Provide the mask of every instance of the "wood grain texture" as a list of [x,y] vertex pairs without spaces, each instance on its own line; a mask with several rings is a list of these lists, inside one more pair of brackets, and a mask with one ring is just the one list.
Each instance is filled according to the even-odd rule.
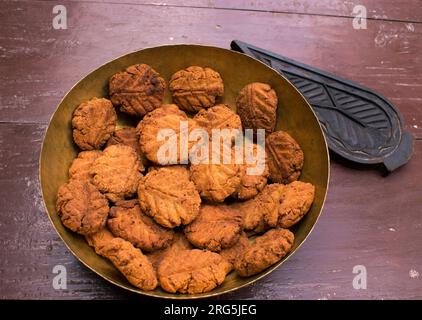
[[[126,4],[92,2],[60,2],[68,8],[68,30],[54,30],[51,25],[53,1],[0,1],[0,298],[120,299],[125,298],[146,299],[128,293],[104,281],[79,263],[67,249],[54,230],[43,207],[38,180],[38,162],[41,143],[49,118],[60,100],[73,84],[93,69],[115,57],[140,48],[168,43],[194,43],[209,44],[228,48],[231,40],[239,39],[356,81],[377,90],[395,103],[404,116],[407,130],[422,140],[422,61],[420,54],[422,49],[421,24],[422,18],[420,0],[359,1],[372,9],[370,16],[377,20],[368,21],[368,30],[353,30],[350,18],[330,15],[347,16],[354,1],[347,1],[344,7],[334,0],[320,1],[197,1],[185,0],[175,6],[159,4],[136,5]],[[414,155],[410,163],[387,177],[382,176],[378,170],[353,166],[333,158],[329,193],[323,213],[312,234],[301,248],[279,269],[254,285],[220,297],[224,299],[361,299],[422,298],[422,260],[420,249],[422,245],[422,167],[422,141],[416,139]],[[352,288],[353,265],[366,265],[368,272],[368,290],[356,290]],[[67,290],[54,290],[52,284],[54,265],[66,265],[69,280]],[[387,19],[401,20],[406,22],[391,22]],[[212,9],[224,6],[228,9]]]
[[[220,299],[363,299],[422,298],[422,282],[420,277],[410,277],[411,270],[422,272],[422,258],[420,251],[422,242],[421,197],[422,171],[419,166],[422,161],[422,141],[416,141],[414,157],[409,164],[385,178],[376,170],[363,170],[332,161],[332,172],[328,197],[324,210],[313,232],[300,249],[284,264],[269,276],[253,285],[225,295]],[[0,223],[0,298],[76,298],[80,299],[125,298],[146,298],[130,294],[108,283],[83,266],[66,248],[56,233],[43,207],[38,180],[38,157],[45,126],[36,124],[0,124],[0,204],[1,208]],[[355,290],[352,286],[354,265],[365,265],[368,272],[368,290]],[[55,290],[52,285],[54,265],[62,264],[67,268],[68,290]]]
[[[419,0],[356,0],[352,1],[336,0],[329,0],[307,1],[299,0],[291,1],[269,0],[185,0],[176,0],[157,1],[149,0],[124,0],[125,3],[154,6],[173,7],[180,7],[203,8],[225,10],[233,10],[273,12],[293,14],[320,15],[329,16],[354,17],[353,8],[358,5],[366,6],[367,12],[368,19],[380,20],[414,22],[422,22],[422,7]],[[118,1],[112,0],[84,0],[84,1],[108,3],[115,3]],[[82,0],[71,0],[77,2]]]
[[350,19],[344,18],[226,10],[212,10],[200,8],[106,4],[100,3],[63,2],[68,9],[68,30],[56,30],[52,28],[52,4],[48,2],[1,2],[2,32],[0,36],[0,118],[4,121],[39,122],[46,123],[63,95],[80,79],[90,71],[113,58],[137,49],[169,43],[195,43],[215,45],[228,48],[231,40],[239,39],[339,75],[375,89],[394,102],[404,116],[406,129],[417,136],[422,138],[422,111],[418,106],[422,101],[422,58],[419,53],[422,49],[422,29],[420,24],[379,21],[370,22],[367,30],[354,30]]

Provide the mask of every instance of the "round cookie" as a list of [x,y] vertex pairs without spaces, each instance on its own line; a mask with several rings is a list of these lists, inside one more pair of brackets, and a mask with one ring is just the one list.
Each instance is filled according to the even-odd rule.
[[264,129],[267,133],[271,133],[274,129],[276,122],[276,113],[278,101],[276,93],[268,84],[255,82],[247,85],[240,90],[236,103],[237,107],[237,111],[242,121],[243,127],[256,130],[259,129]]
[[[136,129],[140,136],[139,142],[141,150],[149,160],[155,164],[166,165],[186,162],[187,164],[189,154],[182,154],[180,151],[181,133],[180,124],[187,124],[187,134],[197,127],[196,122],[190,118],[174,104],[166,104],[146,115],[142,121],[141,120]],[[174,134],[171,136],[175,138],[174,144],[175,148],[175,157],[171,163],[159,163],[165,160],[169,160],[159,152],[169,143],[164,139],[160,140],[156,137],[161,133],[170,131]],[[194,141],[183,141],[187,143],[187,149],[189,150]]]
[[120,237],[132,243],[134,246],[146,251],[150,251],[162,249],[168,246],[173,241],[174,232],[159,225],[151,218],[142,213],[137,199],[134,200],[120,201],[110,209],[110,216],[107,222],[107,226],[115,236]]
[[[313,202],[315,193],[315,187],[311,183],[307,183],[300,181],[295,181],[291,183],[284,186],[281,194],[281,198],[280,205],[278,209],[278,219],[277,226],[284,228],[289,228],[298,222],[306,215],[310,208]],[[276,225],[271,225],[274,227]]]
[[139,159],[133,148],[121,144],[110,146],[103,150],[103,154],[95,160],[91,168],[92,182],[98,189],[106,195],[108,199],[114,202],[133,196],[136,192],[139,181],[142,176],[140,172],[141,166]]
[[243,277],[246,277],[254,275],[264,270],[280,260],[287,254],[290,252],[294,242],[294,234],[286,229],[273,229],[268,231],[264,235],[256,237],[254,240],[247,248],[241,257],[234,264],[235,269],[238,274]]
[[196,122],[198,126],[206,130],[211,140],[212,134],[212,129],[221,129],[219,130],[228,129],[237,129],[242,130],[242,126],[241,121],[239,116],[225,104],[218,104],[208,109],[204,109],[198,112],[193,118]]
[[219,285],[223,282],[227,273],[230,269],[229,263],[223,258],[219,254],[208,251],[194,249],[180,251],[165,256],[159,265],[157,273],[160,284],[164,291],[173,293],[178,292],[192,294],[202,293],[210,291]]
[[241,168],[241,182],[234,195],[237,198],[241,200],[247,200],[252,198],[258,194],[266,186],[269,175],[269,171],[265,149],[256,144],[253,144],[252,157],[244,154],[244,163]]
[[111,98],[111,102],[116,106],[120,106],[121,111],[130,115],[142,117],[149,112],[159,107],[162,103],[166,86],[164,79],[156,71],[146,64],[137,64],[128,67],[125,71],[114,74],[109,81],[109,94]]
[[286,184],[299,179],[304,161],[304,154],[299,145],[287,132],[281,131],[276,131],[266,137],[266,147],[270,177],[273,182]]
[[93,163],[102,153],[101,151],[97,150],[92,150],[90,151],[83,151],[78,154],[77,158],[74,159],[69,169],[69,179],[87,180],[91,182],[92,176],[90,171]]
[[242,231],[242,217],[240,212],[233,207],[225,205],[202,205],[197,218],[190,224],[184,228],[185,237],[196,247],[213,251],[218,252],[235,244],[238,240]]
[[80,180],[72,179],[70,182],[61,186],[58,191],[56,203],[56,208],[63,225],[73,231],[83,235],[87,235],[95,233],[104,227],[109,210],[108,200],[99,192],[96,187],[89,182],[84,180]]
[[204,68],[197,66],[191,66],[172,75],[169,86],[174,101],[183,111],[194,113],[199,111],[199,110],[208,108],[214,105],[217,97],[223,96],[224,90],[224,86],[223,81],[219,73],[210,68]]
[[[209,161],[204,163],[191,164],[190,169],[191,175],[191,179],[194,183],[201,197],[209,201],[218,202],[223,202],[228,197],[234,194],[239,188],[241,183],[242,165],[235,163],[234,149],[225,144],[221,144],[220,158],[216,155],[217,160],[214,164],[212,152],[210,152]],[[224,163],[223,158],[224,150],[227,150],[228,147],[231,155],[231,161],[227,163]]]
[[142,178],[139,184],[138,193],[139,203],[144,213],[150,216],[159,224],[168,228],[173,228],[181,225],[185,225],[190,223],[198,216],[201,200],[198,193],[195,188],[194,184],[189,180],[189,176],[185,168],[178,166],[177,169],[160,168],[149,172],[146,176]]
[[141,171],[145,171],[145,169],[148,165],[148,161],[146,157],[142,152],[139,145],[139,136],[135,128],[126,127],[116,130],[107,142],[106,147],[117,144],[121,144],[132,147],[138,155],[142,165]]
[[117,118],[117,116],[112,104],[109,100],[102,98],[93,98],[90,100],[82,103],[74,110],[72,118],[73,138],[76,145],[82,150],[93,150],[98,149],[108,140],[115,129]]

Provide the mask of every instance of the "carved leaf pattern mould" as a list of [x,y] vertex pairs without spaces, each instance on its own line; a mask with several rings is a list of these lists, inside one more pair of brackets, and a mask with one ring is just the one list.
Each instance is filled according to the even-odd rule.
[[395,107],[387,100],[376,92],[367,88],[317,69],[276,54],[239,41],[233,41],[231,45],[232,49],[245,53],[263,62],[285,76],[302,94],[308,101],[313,108],[319,120],[325,134],[328,146],[334,152],[349,160],[360,163],[383,163],[391,171],[406,163],[412,154],[412,136],[402,131],[402,119]]

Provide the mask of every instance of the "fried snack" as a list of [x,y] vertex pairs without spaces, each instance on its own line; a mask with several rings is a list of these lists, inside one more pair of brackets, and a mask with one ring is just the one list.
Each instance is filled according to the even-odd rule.
[[304,216],[309,210],[313,202],[315,193],[315,187],[311,183],[307,183],[299,181],[295,181],[283,187],[281,202],[278,211],[279,215],[278,216],[277,226],[284,228],[289,228],[301,220]]
[[96,253],[100,255],[101,255],[103,249],[105,245],[115,238],[113,234],[105,227],[104,227],[97,232],[92,234],[86,235],[85,238],[89,246],[93,247]]
[[190,180],[186,168],[180,167],[176,169],[161,168],[150,172],[140,180],[138,191],[139,203],[144,213],[151,217],[159,224],[165,227],[170,228],[188,224],[194,220],[198,214],[201,201],[200,197],[194,185]]
[[196,247],[213,251],[218,252],[235,244],[238,240],[242,231],[242,217],[240,212],[233,207],[226,205],[203,205],[200,209],[198,217],[190,224],[184,228],[185,237]]
[[268,163],[270,175],[270,179],[274,182],[286,184],[297,180],[300,176],[304,161],[304,155],[298,143],[287,133],[283,131],[277,131],[267,136],[266,141],[266,147],[268,159]]
[[132,243],[134,246],[146,251],[151,251],[167,247],[173,241],[174,231],[162,227],[154,222],[153,219],[142,213],[137,200],[121,201],[117,202],[115,206],[110,209],[110,216],[107,222],[108,227],[115,236],[120,237]]
[[273,131],[276,123],[276,113],[278,100],[276,93],[268,84],[255,82],[247,85],[240,91],[236,101],[237,107],[237,111],[242,121],[243,127],[256,130],[259,129],[264,129],[268,134]]
[[222,96],[224,92],[224,86],[223,81],[219,73],[210,68],[204,68],[196,66],[191,66],[172,75],[170,82],[170,89],[172,96],[174,102],[184,111],[194,113],[207,108],[211,107],[215,104],[216,98]]
[[[237,191],[241,182],[242,166],[234,162],[235,157],[233,148],[225,144],[221,144],[220,161],[213,162],[212,149],[210,153],[210,159],[208,163],[193,164],[190,166],[191,178],[201,197],[209,201],[222,202]],[[226,149],[231,148],[229,151],[231,155],[231,161],[228,163],[224,163],[223,155],[224,153],[223,149]],[[218,160],[219,156],[216,156],[216,160]]]
[[218,253],[230,264],[230,271],[233,270],[235,262],[241,258],[248,247],[249,243],[247,235],[244,233],[242,233],[237,242],[232,246],[228,248],[222,250]]
[[[267,183],[267,180],[269,176],[269,171],[265,149],[261,147],[256,144],[253,144],[253,154],[254,158],[249,159],[245,153],[244,156],[244,163],[241,167],[241,182],[234,195],[237,198],[243,200],[247,200],[252,198],[258,194],[264,188]],[[258,155],[260,154],[264,155],[263,157]]]
[[141,169],[142,173],[148,165],[148,161],[146,157],[142,152],[139,145],[139,136],[137,133],[135,128],[131,128],[127,127],[128,128],[123,128],[115,131],[108,141],[107,140],[106,147],[113,145],[120,144],[129,146],[133,148],[137,154],[140,160],[142,165]]
[[61,186],[58,191],[56,203],[56,207],[58,214],[62,221],[63,225],[73,231],[83,235],[88,235],[96,232],[104,227],[109,210],[108,200],[101,194],[93,184],[85,180],[79,180],[73,179],[69,182]]
[[181,174],[187,177],[187,179],[190,179],[190,175],[188,167],[184,165],[172,165],[168,166],[150,166],[148,169],[148,173],[153,171],[162,170],[167,170],[179,172],[179,174]]
[[157,287],[158,281],[155,272],[151,263],[145,255],[138,249],[137,249],[129,242],[120,238],[115,238],[105,243],[103,247],[99,250],[99,254],[110,260],[113,264],[126,278],[131,284],[140,289],[145,290],[153,290]]
[[152,264],[155,270],[157,270],[160,263],[167,255],[172,254],[176,255],[180,251],[193,249],[193,246],[191,244],[182,233],[177,232],[174,236],[173,241],[170,246],[164,249],[154,251],[146,254],[148,258]]
[[[181,122],[187,123],[188,127],[188,134],[197,127],[196,123],[190,118],[174,104],[166,104],[146,115],[138,125],[136,129],[140,135],[140,139],[139,141],[141,150],[149,160],[156,164],[169,164],[167,163],[160,163],[159,158],[159,150],[164,144],[168,143],[165,139],[160,142],[157,138],[158,132],[164,132],[161,130],[173,130],[177,138],[177,146],[176,150],[177,154],[176,160],[178,164],[189,159],[180,153],[180,130]],[[188,149],[189,150],[193,142],[188,142]]]
[[114,202],[127,198],[135,194],[138,186],[139,180],[142,176],[140,172],[141,166],[139,159],[133,148],[123,145],[113,145],[106,148],[101,156],[94,161],[91,170],[93,184],[102,192],[106,195],[108,199]]
[[254,275],[264,270],[277,262],[290,252],[294,241],[294,234],[286,229],[273,229],[260,236],[258,236],[248,247],[243,254],[240,259],[236,260],[234,266],[237,273],[242,277],[246,277]]
[[90,151],[83,151],[78,154],[77,158],[74,159],[69,169],[69,179],[86,180],[92,183],[92,175],[90,172],[92,165],[97,158],[103,153],[98,150],[92,150]]
[[244,202],[233,204],[242,213],[244,222],[243,227],[245,230],[252,231],[256,233],[260,233],[266,231],[270,226],[268,222],[270,220],[273,224],[278,218],[278,208],[279,208],[282,191],[284,186],[280,184],[271,184],[265,186],[263,190],[254,198]]
[[111,102],[116,106],[120,106],[121,111],[130,115],[142,117],[149,112],[159,107],[162,103],[166,86],[164,79],[156,71],[146,64],[137,64],[128,67],[125,71],[117,73],[110,78],[109,83],[109,94],[111,98]]
[[240,118],[235,112],[230,109],[228,105],[223,104],[219,104],[207,109],[203,109],[198,112],[193,118],[196,122],[198,126],[206,130],[211,140],[212,134],[212,129],[221,129],[219,130],[228,129],[237,129],[242,130],[242,126]]
[[202,293],[210,291],[222,283],[230,267],[227,261],[218,254],[208,251],[204,251],[197,249],[180,251],[175,254],[168,254],[160,263],[158,269],[158,277],[162,288],[166,291],[172,293],[178,292],[192,294]]
[[93,150],[98,149],[108,140],[115,129],[117,118],[117,116],[112,104],[109,100],[102,98],[92,98],[91,100],[81,103],[75,110],[72,117],[73,139],[77,146],[82,150]]

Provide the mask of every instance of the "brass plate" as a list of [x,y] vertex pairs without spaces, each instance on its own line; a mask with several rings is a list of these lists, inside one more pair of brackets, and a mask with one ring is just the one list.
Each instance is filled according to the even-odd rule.
[[[72,253],[84,264],[94,272],[116,285],[134,292],[156,297],[179,299],[211,297],[232,291],[252,283],[270,273],[282,264],[302,244],[313,228],[321,212],[325,200],[329,178],[329,154],[324,136],[316,116],[305,99],[286,78],[257,60],[240,53],[220,48],[196,45],[170,45],[145,49],[125,55],[101,66],[76,84],[62,100],[51,119],[43,142],[40,160],[40,177],[42,194],[49,217],[59,235]],[[278,263],[259,274],[248,278],[241,278],[232,273],[228,275],[224,283],[209,293],[191,295],[171,294],[158,289],[148,292],[140,290],[131,285],[110,262],[94,253],[93,249],[88,246],[82,237],[68,230],[62,225],[55,208],[56,194],[59,186],[68,180],[68,168],[78,152],[72,140],[71,119],[73,110],[82,102],[93,97],[108,97],[108,80],[114,73],[124,70],[126,67],[138,63],[145,63],[151,66],[163,76],[167,83],[174,72],[192,65],[207,66],[217,70],[224,80],[225,92],[222,101],[235,109],[236,96],[241,88],[250,82],[264,82],[270,84],[276,91],[279,98],[276,130],[286,130],[298,141],[305,153],[305,164],[300,180],[311,182],[316,186],[315,200],[310,211],[301,222],[292,229],[296,237],[294,247],[290,254]],[[168,89],[165,98],[165,102],[172,102]],[[128,119],[121,119],[119,125],[123,124]]]

